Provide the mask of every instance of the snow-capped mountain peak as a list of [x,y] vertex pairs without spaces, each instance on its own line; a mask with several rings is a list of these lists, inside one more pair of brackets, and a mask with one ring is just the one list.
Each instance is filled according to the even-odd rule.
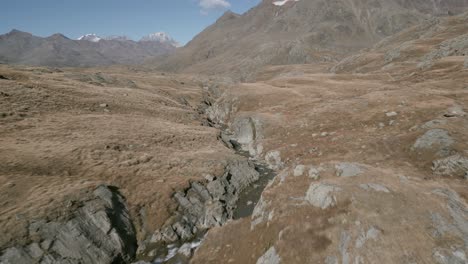
[[88,34],[84,35],[78,38],[78,40],[84,40],[94,42],[98,42],[103,39],[102,38],[95,34]]
[[[171,37],[171,36],[164,32],[157,32],[145,36],[141,38],[140,42],[155,42],[164,44],[168,44],[175,47],[180,47],[180,44]],[[96,34],[87,34],[78,38],[78,40],[83,40],[97,43],[98,42],[102,40],[113,41],[131,41],[131,39],[126,36],[114,35],[101,37]]]
[[274,1],[273,4],[277,6],[282,6],[286,4],[286,3],[292,1],[290,2],[294,1],[297,2],[300,0],[277,0],[279,1]]
[[142,37],[140,41],[143,42],[150,41],[155,42],[166,43],[176,47],[178,47],[181,45],[170,36],[167,33],[163,32],[156,32],[143,37]]

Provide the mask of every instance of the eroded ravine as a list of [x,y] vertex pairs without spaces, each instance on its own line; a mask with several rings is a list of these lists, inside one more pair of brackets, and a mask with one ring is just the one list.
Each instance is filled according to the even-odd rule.
[[[175,193],[173,198],[178,205],[177,210],[161,229],[156,231],[153,236],[143,243],[137,258],[144,263],[189,263],[194,252],[203,242],[204,237],[210,228],[223,225],[230,221],[251,216],[264,190],[276,174],[267,164],[251,156],[249,152],[244,150],[243,146],[231,129],[222,123],[215,123],[207,116],[208,123],[220,130],[220,139],[225,143],[226,147],[234,149],[237,159],[228,160],[225,169],[225,173],[220,178],[208,174],[205,181],[191,183],[189,188]],[[209,106],[205,110],[210,111],[213,106],[210,102],[213,98],[208,95],[205,103]],[[249,126],[253,132],[253,140],[256,136],[255,125],[250,119]]]
[[[179,239],[171,243],[157,243],[148,247],[148,252],[154,252],[142,258],[155,264],[170,263],[189,263],[192,255],[196,249],[200,246],[203,241],[204,237],[210,228],[208,227],[205,229],[198,229],[191,238]],[[274,171],[270,169],[264,164],[260,162],[254,162],[255,169],[259,174],[259,179],[248,186],[239,194],[232,213],[226,221],[220,224],[221,226],[225,224],[229,221],[244,218],[251,216],[264,190],[268,184],[276,175]],[[239,156],[245,154],[244,152],[238,152]]]

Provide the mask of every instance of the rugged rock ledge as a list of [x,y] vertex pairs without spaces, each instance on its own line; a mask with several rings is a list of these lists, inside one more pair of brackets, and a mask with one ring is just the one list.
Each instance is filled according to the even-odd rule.
[[137,247],[136,234],[123,196],[113,187],[101,185],[92,192],[86,195],[74,205],[70,204],[75,210],[68,219],[48,221],[42,219],[30,223],[29,230],[30,243],[26,245],[7,248],[1,253],[0,260],[1,264],[38,263],[126,263],[134,258]]
[[224,175],[218,178],[213,176],[207,175],[207,182],[193,182],[189,188],[184,191],[175,193],[174,198],[178,204],[178,209],[162,228],[156,231],[150,239],[144,243],[140,249],[144,255],[153,256],[158,256],[167,254],[165,245],[176,243],[180,244],[191,241],[200,234],[213,227],[221,226],[231,219],[237,206],[239,195],[244,189],[259,179],[260,175],[255,169],[254,164],[244,159],[232,160],[227,166]]

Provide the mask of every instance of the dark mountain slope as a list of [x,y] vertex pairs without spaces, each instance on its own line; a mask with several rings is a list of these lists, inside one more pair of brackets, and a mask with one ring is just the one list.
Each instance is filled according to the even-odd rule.
[[385,37],[428,19],[433,16],[445,15],[458,13],[468,6],[468,0],[431,1],[423,0],[411,1],[391,0],[313,0],[289,1],[282,6],[275,6],[271,0],[265,0],[256,7],[241,16],[228,11],[214,24],[206,29],[185,46],[164,60],[153,63],[163,70],[216,74],[229,74],[239,79],[247,79],[260,67],[264,65],[312,63],[317,62],[338,60],[354,52],[371,46]]

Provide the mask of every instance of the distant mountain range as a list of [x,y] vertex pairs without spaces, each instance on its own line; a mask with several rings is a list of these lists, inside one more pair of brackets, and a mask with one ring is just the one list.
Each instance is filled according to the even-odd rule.
[[166,59],[152,62],[159,70],[213,74],[227,74],[241,80],[250,80],[263,65],[300,64],[337,61],[362,49],[371,47],[376,43],[386,37],[436,16],[446,16],[460,13],[468,8],[468,0],[310,0],[263,0],[260,4],[243,15],[227,12],[212,25],[207,28],[186,45],[170,55]]
[[[145,36],[140,39],[139,42],[158,42],[164,44],[169,44],[175,47],[180,47],[180,44],[165,32],[157,32]],[[102,40],[108,40],[127,41],[131,41],[131,39],[126,36],[120,36],[116,35],[104,37],[99,36],[95,34],[87,34],[78,38],[77,40],[85,40],[93,42],[98,42]]]
[[147,59],[171,53],[180,45],[167,34],[161,32],[148,35],[138,42],[130,39],[124,36],[117,36],[101,37],[94,34],[88,34],[81,37],[77,40],[73,40],[61,34],[55,34],[49,37],[44,38],[35,36],[29,33],[16,30],[0,36],[0,63],[60,67],[82,67],[103,66],[115,64],[137,64],[141,63]]
[[105,37],[94,34],[87,34],[74,41],[58,33],[44,39],[27,33],[15,30],[0,36],[0,63],[55,66],[98,66],[116,64],[136,64],[144,62],[149,66],[165,71],[211,74],[226,74],[238,80],[250,81],[258,70],[267,65],[302,64],[326,62],[336,62],[361,50],[370,47],[385,38],[403,30],[438,16],[448,16],[464,12],[468,6],[468,0],[298,0],[263,0],[255,7],[241,15],[228,11],[213,24],[200,33],[183,48],[166,33],[160,32],[147,35],[138,41],[134,41],[124,36],[111,36]]

